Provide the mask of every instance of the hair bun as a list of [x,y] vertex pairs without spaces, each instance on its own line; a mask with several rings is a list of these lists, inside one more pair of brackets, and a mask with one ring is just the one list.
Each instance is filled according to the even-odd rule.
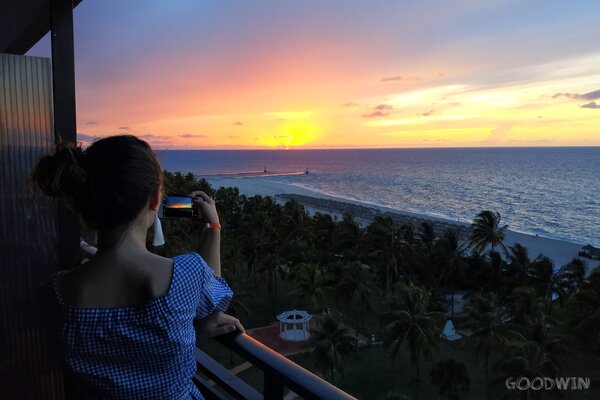
[[65,143],[58,145],[54,154],[41,159],[33,171],[33,180],[37,187],[47,194],[57,197],[66,202],[67,206],[78,215],[88,228],[102,233],[102,246],[111,247],[119,241],[124,230],[143,210],[147,212],[151,201],[156,198],[162,182],[162,169],[151,148],[146,142],[130,135],[118,135],[100,139],[94,142],[84,151],[74,143]]
[[33,171],[33,179],[43,192],[51,196],[58,197],[74,197],[86,190],[86,187],[89,180],[89,174],[83,166],[85,155],[80,146],[73,143],[66,142],[58,144],[54,155],[43,157]]

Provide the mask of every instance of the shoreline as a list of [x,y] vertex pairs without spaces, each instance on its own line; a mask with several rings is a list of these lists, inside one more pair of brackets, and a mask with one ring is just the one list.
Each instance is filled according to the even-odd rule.
[[[212,178],[205,178],[214,188],[225,187],[237,187],[241,194],[248,196],[260,195],[265,196],[271,196],[284,203],[287,199],[295,199],[305,206],[308,212],[312,214],[316,212],[327,213],[339,219],[346,212],[350,212],[361,226],[367,226],[374,216],[382,214],[390,217],[400,224],[411,224],[416,227],[423,221],[431,222],[434,226],[436,233],[449,228],[457,228],[461,233],[461,237],[467,234],[470,223],[399,210],[321,193],[302,187],[255,178],[236,179],[232,178]],[[507,247],[519,243],[529,250],[529,257],[533,260],[540,254],[547,256],[554,262],[555,270],[578,256],[579,249],[584,245],[567,241],[517,232],[508,229],[505,236],[505,243]],[[582,258],[588,271],[597,266],[599,261]]]

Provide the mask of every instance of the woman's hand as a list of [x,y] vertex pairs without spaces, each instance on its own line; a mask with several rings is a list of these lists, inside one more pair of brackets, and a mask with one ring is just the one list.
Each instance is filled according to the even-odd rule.
[[194,198],[198,200],[197,201],[199,212],[199,217],[208,223],[219,223],[219,219],[218,214],[216,208],[215,201],[204,192],[202,191],[194,191],[189,195]]
[[197,325],[199,338],[206,339],[236,331],[245,332],[245,330],[238,319],[223,312],[219,311],[214,313],[199,321]]

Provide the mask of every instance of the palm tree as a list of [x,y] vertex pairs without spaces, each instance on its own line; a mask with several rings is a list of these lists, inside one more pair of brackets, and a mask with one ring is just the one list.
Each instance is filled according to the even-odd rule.
[[311,218],[303,205],[296,200],[293,199],[286,202],[282,209],[283,215],[279,222],[279,227],[278,232],[282,238],[282,245],[285,257],[293,263],[302,262],[306,260],[306,255],[311,253],[311,247],[313,243],[313,231],[311,226]]
[[[534,341],[527,341],[523,342],[519,342],[509,345],[505,354],[495,367],[498,373],[494,381],[495,384],[504,388],[507,377],[525,377],[531,379],[538,377],[542,378],[556,376],[558,368],[551,356]],[[528,390],[518,394],[519,397],[529,399],[547,399],[552,392]]]
[[545,352],[548,358],[554,366],[558,368],[555,355],[560,349],[561,342],[555,332],[555,325],[553,319],[542,312],[535,314],[529,321],[527,325],[523,328],[524,335],[527,340],[537,344],[541,351]]
[[313,235],[314,237],[314,245],[316,252],[316,261],[321,265],[326,265],[333,259],[335,246],[335,237],[336,223],[330,214],[324,214],[317,212],[312,218],[312,226],[314,231]]
[[493,212],[485,209],[478,214],[471,225],[472,230],[470,237],[470,243],[478,253],[483,252],[488,245],[491,245],[492,252],[496,246],[500,246],[506,253],[506,248],[503,243],[506,229],[508,228],[508,225],[500,226],[501,217],[498,212]]
[[536,288],[546,303],[547,312],[551,311],[553,300],[557,299],[562,304],[576,292],[583,282],[585,277],[585,266],[581,260],[576,258],[564,265],[558,270],[554,272],[552,262],[546,257],[542,257],[531,264],[530,270],[528,274],[531,282]]
[[421,228],[418,236],[421,243],[424,247],[428,249],[432,246],[435,239],[435,232],[434,227],[432,223],[424,220],[421,224]]
[[224,226],[226,228],[223,233],[231,234],[235,237],[238,231],[241,218],[242,202],[245,198],[239,194],[239,188],[231,187],[226,188],[222,187],[215,192],[215,202],[219,212],[221,222]]
[[573,327],[573,331],[579,340],[593,349],[596,350],[600,349],[600,266],[592,270],[583,283],[580,290],[575,297],[576,311],[577,315],[572,320],[569,325]]
[[277,307],[278,281],[284,279],[286,274],[283,267],[278,253],[267,253],[261,259],[259,267],[257,269],[258,280],[266,285],[266,291],[270,294],[272,311],[275,315]]
[[405,243],[410,245],[414,245],[418,242],[417,237],[417,235],[413,225],[411,224],[402,224],[400,227],[400,234],[401,240]]
[[453,359],[447,359],[437,363],[430,371],[431,381],[432,384],[439,386],[439,394],[441,395],[446,394],[447,400],[459,400],[461,396],[468,394],[470,387],[470,380],[469,380],[465,364],[457,362]]
[[522,325],[526,325],[531,323],[531,321],[535,320],[539,315],[544,313],[544,302],[539,296],[535,288],[528,286],[520,286],[513,289],[509,296],[507,296],[507,300],[512,317],[512,322]]
[[246,263],[246,259],[241,248],[234,238],[226,237],[224,233],[222,239],[221,253],[222,265],[226,266],[230,271],[232,275],[236,275],[238,271],[238,268],[242,268]]
[[497,296],[493,293],[486,296],[478,294],[471,297],[464,309],[466,316],[466,321],[462,328],[470,333],[465,337],[465,344],[475,345],[476,355],[478,357],[483,356],[485,372],[485,378],[487,394],[487,399],[489,400],[489,364],[492,353],[507,346],[509,344],[515,341],[524,340],[523,336],[517,331],[515,326],[510,323],[510,315],[505,307],[499,305]]
[[390,311],[385,312],[381,318],[386,330],[384,341],[384,347],[391,348],[391,356],[393,361],[403,344],[407,344],[409,350],[411,363],[415,366],[416,376],[416,381],[420,382],[420,355],[426,350],[432,349],[437,350],[445,314],[431,309],[431,294],[421,287],[402,285],[397,296],[392,298],[388,303]]
[[503,275],[507,267],[506,262],[499,252],[490,250],[483,256],[473,252],[468,259],[469,266],[466,277],[471,287],[476,287],[486,291],[493,291],[497,293],[502,297],[508,289]]
[[164,171],[163,180],[163,184],[166,194],[169,195],[185,193],[190,193],[195,190],[202,190],[212,197],[214,192],[207,180],[203,179],[196,179],[192,173],[188,173],[184,175],[180,172],[171,173],[167,171]]
[[344,359],[352,352],[356,349],[356,338],[349,327],[345,326],[335,314],[322,314],[318,328],[311,330],[310,344],[312,348],[311,354],[311,358],[316,368],[321,370],[324,374],[329,373],[331,383],[335,385],[334,371],[343,372],[344,366]]
[[554,290],[556,277],[554,273],[554,268],[552,260],[545,256],[541,255],[531,263],[527,273],[528,283],[536,288],[538,295],[546,303],[546,307],[549,311]]
[[459,232],[452,229],[447,229],[436,244],[441,263],[440,280],[446,288],[450,287],[451,293],[451,310],[450,319],[454,319],[454,297],[457,285],[459,284],[464,275],[465,262],[464,257],[464,246],[460,243]]
[[384,286],[384,290],[385,294],[390,294],[392,285],[397,282],[400,276],[400,264],[401,260],[400,251],[400,231],[392,219],[387,216],[376,216],[366,229],[365,240],[365,252],[368,260],[375,268],[375,272]]
[[344,306],[354,307],[359,310],[360,320],[363,331],[365,330],[365,324],[364,315],[366,311],[370,310],[371,306],[372,296],[374,289],[372,282],[373,280],[372,273],[363,265],[357,262],[349,264],[343,264],[340,269],[338,274],[331,283],[334,288],[335,299]]
[[353,260],[358,258],[358,251],[362,240],[363,232],[354,218],[352,214],[345,213],[339,223],[337,223],[334,235],[335,251],[346,260]]
[[257,195],[246,199],[242,208],[242,216],[240,232],[240,245],[243,254],[247,262],[247,273],[253,275],[255,288],[258,284],[257,270],[260,266],[262,258],[280,247],[280,240],[277,222],[281,220],[281,208],[270,195],[265,197]]
[[317,265],[303,263],[295,266],[288,277],[292,280],[292,287],[288,294],[289,295],[307,303],[305,303],[311,312],[318,312],[322,307],[325,296],[328,290],[325,278]]
[[560,304],[563,304],[576,293],[577,293],[585,280],[586,268],[582,260],[578,258],[574,258],[569,262],[561,267],[557,272],[553,274],[552,291],[556,296]]
[[507,259],[508,263],[505,273],[509,281],[509,285],[513,287],[524,285],[528,283],[531,279],[530,273],[536,269],[545,274],[551,273],[553,267],[546,264],[551,263],[551,261],[541,254],[533,260],[530,259],[528,249],[519,243],[515,243],[512,247],[510,245]]

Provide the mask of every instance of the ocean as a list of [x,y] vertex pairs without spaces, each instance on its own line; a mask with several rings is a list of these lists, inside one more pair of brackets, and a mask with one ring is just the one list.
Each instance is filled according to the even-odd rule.
[[486,209],[498,211],[510,230],[584,244],[600,245],[600,147],[546,147],[542,148],[457,148],[435,149],[355,149],[333,150],[166,150],[157,152],[163,168],[169,171],[191,172],[199,177],[231,173],[244,173],[230,177],[261,179],[303,187],[317,192],[355,201],[462,222],[470,222],[479,211]]

